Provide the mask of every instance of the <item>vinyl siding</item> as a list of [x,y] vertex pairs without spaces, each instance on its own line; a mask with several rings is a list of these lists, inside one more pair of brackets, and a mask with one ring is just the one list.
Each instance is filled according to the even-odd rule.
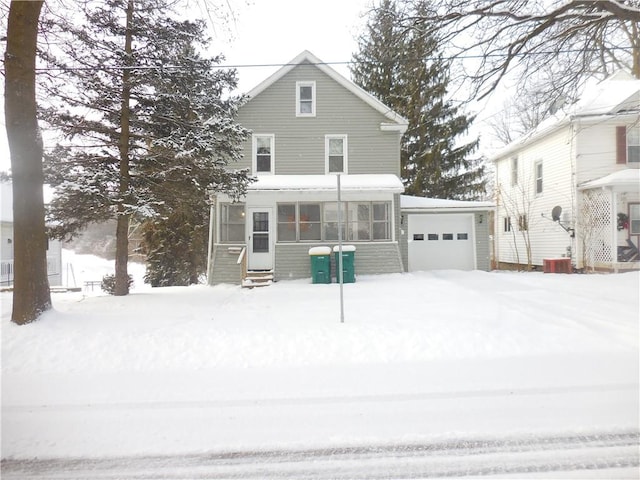
[[577,168],[576,175],[576,184],[579,185],[587,181],[594,180],[623,169],[632,168],[640,168],[640,165],[634,163],[626,164],[616,164],[616,126],[626,126],[638,121],[637,117],[624,121],[624,117],[619,117],[623,120],[596,123],[576,122],[576,164]]
[[[401,273],[403,269],[397,242],[385,242],[383,243],[348,243],[357,247],[354,254],[355,275],[364,275],[394,273]],[[320,245],[306,244],[276,244],[275,261],[275,281],[305,278],[311,278],[310,259],[308,253],[309,249]],[[335,277],[336,268],[335,263],[335,255],[331,254],[331,266],[332,276]],[[332,247],[335,245],[321,244]]]
[[218,244],[213,246],[213,263],[211,271],[208,277],[208,284],[212,285],[224,283],[240,284],[242,273],[241,265],[237,264],[238,257],[238,253],[229,252],[229,248],[238,247],[244,247],[244,244],[233,245],[227,244]]
[[[496,180],[499,192],[496,215],[496,260],[500,262],[527,264],[527,256],[523,234],[518,229],[518,214],[526,212],[532,249],[532,264],[542,266],[544,258],[556,258],[567,254],[567,247],[574,248],[571,238],[559,225],[551,220],[551,211],[556,204],[563,208],[563,220],[570,224],[575,223],[575,191],[572,180],[572,160],[575,150],[575,138],[570,127],[566,127],[530,145],[518,152],[519,181],[516,187],[511,186],[511,158],[517,155],[515,153],[496,162]],[[543,190],[541,194],[535,194],[535,163],[542,160],[543,170]],[[504,232],[504,216],[511,216],[512,232]]]
[[[325,174],[325,135],[348,135],[348,174],[400,174],[400,132],[384,132],[380,130],[380,123],[390,123],[388,119],[313,65],[303,64],[294,68],[282,78],[263,91],[240,108],[237,121],[256,134],[275,134],[275,174],[295,175],[306,174]],[[316,81],[316,117],[296,117],[295,107],[296,93],[296,82],[311,80]],[[250,137],[244,144],[244,159],[234,166],[242,168],[252,168],[252,145]]]

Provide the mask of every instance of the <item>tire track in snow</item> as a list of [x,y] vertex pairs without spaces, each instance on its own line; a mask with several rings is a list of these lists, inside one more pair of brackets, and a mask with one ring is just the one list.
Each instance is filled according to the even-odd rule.
[[421,443],[366,445],[294,450],[261,450],[218,452],[187,455],[127,457],[90,459],[2,460],[2,474],[4,479],[30,480],[41,479],[141,479],[258,479],[281,478],[310,479],[333,479],[454,478],[469,476],[520,475],[556,472],[560,478],[562,472],[601,471],[601,478],[612,478],[611,472],[637,472],[640,463],[638,446],[640,439],[640,431],[611,431],[579,434],[473,439],[455,438],[447,440]]

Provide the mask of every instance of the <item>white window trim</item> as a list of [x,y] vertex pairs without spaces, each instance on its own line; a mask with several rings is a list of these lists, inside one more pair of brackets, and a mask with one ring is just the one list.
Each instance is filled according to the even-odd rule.
[[[325,136],[325,173],[328,174],[348,174],[348,136],[345,134],[329,134]],[[329,172],[329,144],[331,139],[343,139],[343,172]]]
[[[536,196],[542,195],[544,191],[544,168],[542,160],[539,160],[534,163],[534,191]],[[541,175],[542,176],[538,177],[538,166],[542,167],[541,168]],[[538,191],[538,179],[541,183],[540,191]]]
[[[316,81],[296,81],[296,117],[316,117]],[[301,112],[300,105],[300,87],[304,86],[312,86],[312,104],[311,113],[305,113]]]
[[[275,170],[275,134],[260,134],[254,133],[252,136],[252,170],[255,175],[267,175],[274,174]],[[257,172],[257,137],[268,137],[270,140],[270,150],[271,154],[270,171],[268,172]]]
[[517,186],[519,182],[519,165],[518,158],[517,156],[515,157],[511,157],[509,165],[510,169],[510,185],[513,186]]

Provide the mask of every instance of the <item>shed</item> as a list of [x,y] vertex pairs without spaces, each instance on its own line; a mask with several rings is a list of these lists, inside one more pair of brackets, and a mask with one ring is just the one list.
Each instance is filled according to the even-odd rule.
[[401,195],[401,250],[405,271],[414,271],[448,269],[463,270],[480,270],[489,271],[491,267],[491,242],[490,215],[495,209],[493,202],[466,201],[437,199]]

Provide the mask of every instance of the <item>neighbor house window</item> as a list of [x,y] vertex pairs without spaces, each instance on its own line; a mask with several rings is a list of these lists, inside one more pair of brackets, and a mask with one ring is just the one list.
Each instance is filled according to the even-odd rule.
[[630,231],[629,229],[631,235],[640,235],[640,202],[635,204],[629,204],[629,225]]
[[314,81],[296,82],[296,116],[301,117],[307,116],[312,118],[316,113],[316,85]]
[[640,126],[630,127],[627,131],[627,162],[632,163],[640,163]]
[[220,219],[220,240],[224,243],[245,243],[245,208],[244,204],[221,204]]
[[535,163],[535,190],[536,194],[541,194],[543,191],[543,166],[542,161],[539,161]]
[[520,231],[527,231],[528,229],[528,222],[527,215],[525,214],[521,214],[518,218],[518,227]]
[[325,138],[325,169],[326,173],[347,173],[347,135],[327,135]]
[[640,163],[640,125],[636,125],[630,126],[616,126],[616,163],[620,164],[633,163]]
[[511,185],[514,186],[518,184],[518,159],[517,157],[513,157],[512,159],[511,157]]
[[253,137],[253,150],[254,154],[253,163],[253,171],[256,173],[274,173],[274,153],[275,137],[271,134],[266,135],[264,134],[255,134]]
[[504,217],[503,228],[504,232],[510,232],[511,230],[511,218],[509,217]]

